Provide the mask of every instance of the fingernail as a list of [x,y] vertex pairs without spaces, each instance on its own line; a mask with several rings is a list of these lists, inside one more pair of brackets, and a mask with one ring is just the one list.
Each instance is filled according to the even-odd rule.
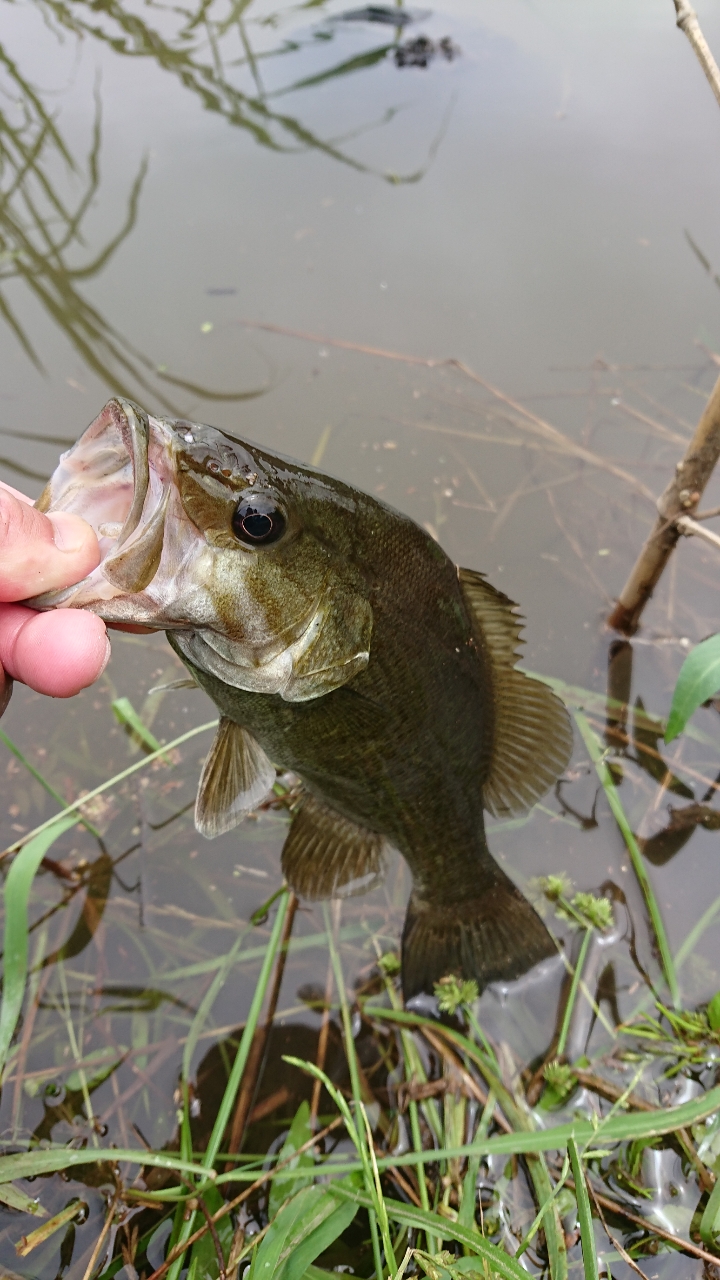
[[87,544],[87,536],[85,528],[85,522],[79,517],[67,512],[49,513],[48,517],[53,527],[53,539],[56,547],[64,553],[76,553],[82,550]]
[[97,674],[97,679],[103,673],[111,657],[111,645],[109,639],[106,634],[105,641],[105,654],[100,668]]

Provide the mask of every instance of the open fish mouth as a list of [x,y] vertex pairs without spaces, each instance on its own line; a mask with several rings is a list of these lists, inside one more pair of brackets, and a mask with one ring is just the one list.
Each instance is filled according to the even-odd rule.
[[101,556],[99,565],[81,582],[60,590],[46,592],[26,602],[36,608],[84,607],[110,621],[173,625],[164,619],[161,599],[145,597],[144,592],[159,572],[166,536],[166,519],[172,495],[172,432],[169,425],[150,416],[128,400],[119,397],[110,401],[76,444],[61,459],[59,465],[36,505],[42,511],[69,511],[82,516],[92,526],[98,538]]

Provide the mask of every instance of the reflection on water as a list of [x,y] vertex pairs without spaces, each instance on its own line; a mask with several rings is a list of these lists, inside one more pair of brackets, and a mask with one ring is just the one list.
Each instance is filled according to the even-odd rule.
[[[180,412],[167,387],[210,401],[236,402],[262,395],[266,389],[225,391],[202,386],[172,375],[135,347],[81,292],[81,285],[101,273],[135,228],[149,161],[143,159],[127,197],[124,221],[109,241],[79,264],[74,259],[87,243],[85,224],[102,187],[102,86],[96,86],[94,129],[89,153],[83,162],[73,153],[41,91],[0,45],[1,89],[7,104],[0,131],[0,314],[35,367],[43,372],[43,359],[11,298],[6,282],[20,279],[70,341],[85,365],[116,393],[140,397],[144,391],[166,410]],[[318,72],[267,90],[263,82],[267,64],[288,63],[307,43],[332,47],[337,25],[332,22],[316,27],[304,40],[282,39],[260,49],[253,49],[252,0],[229,6],[222,0],[203,0],[195,11],[175,10],[151,0],[139,15],[122,3],[102,6],[58,0],[37,0],[37,6],[60,41],[66,32],[106,45],[117,56],[150,59],[196,97],[203,108],[220,114],[232,126],[247,130],[258,144],[282,154],[313,149],[362,173],[375,173],[394,184],[419,181],[435,154],[447,122],[445,118],[429,143],[427,165],[408,174],[381,173],[353,158],[345,146],[352,138],[392,121],[398,108],[388,107],[378,119],[360,124],[344,137],[322,137],[303,124],[301,116],[278,111],[269,104],[276,98],[322,86],[326,82],[370,68],[393,52],[398,65],[425,66],[437,54],[451,61],[457,51],[448,39],[436,45],[422,37],[401,44],[400,34],[416,17],[408,11],[357,10],[344,15],[346,20],[371,27],[389,13],[395,26],[394,38],[347,60],[331,62]],[[266,14],[255,24],[262,32],[282,25],[285,13]],[[66,193],[68,177],[82,179],[83,192],[71,202]],[[5,464],[22,475],[42,479],[42,474],[7,459]],[[238,86],[244,74],[250,74],[256,92],[249,94]]]

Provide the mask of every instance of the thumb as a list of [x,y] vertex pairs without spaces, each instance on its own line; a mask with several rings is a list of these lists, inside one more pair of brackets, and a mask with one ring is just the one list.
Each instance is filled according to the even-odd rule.
[[8,488],[0,487],[0,602],[23,600],[49,590],[63,588],[81,580],[99,564],[100,552],[96,536],[90,525],[77,515],[61,512],[45,515],[18,498]]

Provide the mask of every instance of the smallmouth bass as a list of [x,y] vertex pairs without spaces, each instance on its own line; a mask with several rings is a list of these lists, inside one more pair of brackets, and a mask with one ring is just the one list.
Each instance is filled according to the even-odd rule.
[[115,398],[62,458],[37,505],[42,511],[71,511],[89,520],[100,540],[102,563],[81,583],[28,601],[36,608],[87,608],[107,621],[163,628],[172,647],[219,709],[221,721],[200,780],[195,815],[197,829],[209,838],[231,829],[266,796],[280,766],[299,774],[305,789],[281,853],[286,882],[302,897],[315,899],[361,891],[379,880],[390,848],[398,849],[411,869],[413,884],[402,937],[402,982],[406,1000],[450,973],[477,980],[480,990],[491,981],[517,977],[556,949],[541,919],[490,855],[482,810],[502,818],[527,812],[568,764],[572,738],[567,711],[547,686],[515,668],[521,624],[512,602],[477,572],[457,568],[427,532],[386,504],[337,480],[205,425],[151,416],[127,400]]

